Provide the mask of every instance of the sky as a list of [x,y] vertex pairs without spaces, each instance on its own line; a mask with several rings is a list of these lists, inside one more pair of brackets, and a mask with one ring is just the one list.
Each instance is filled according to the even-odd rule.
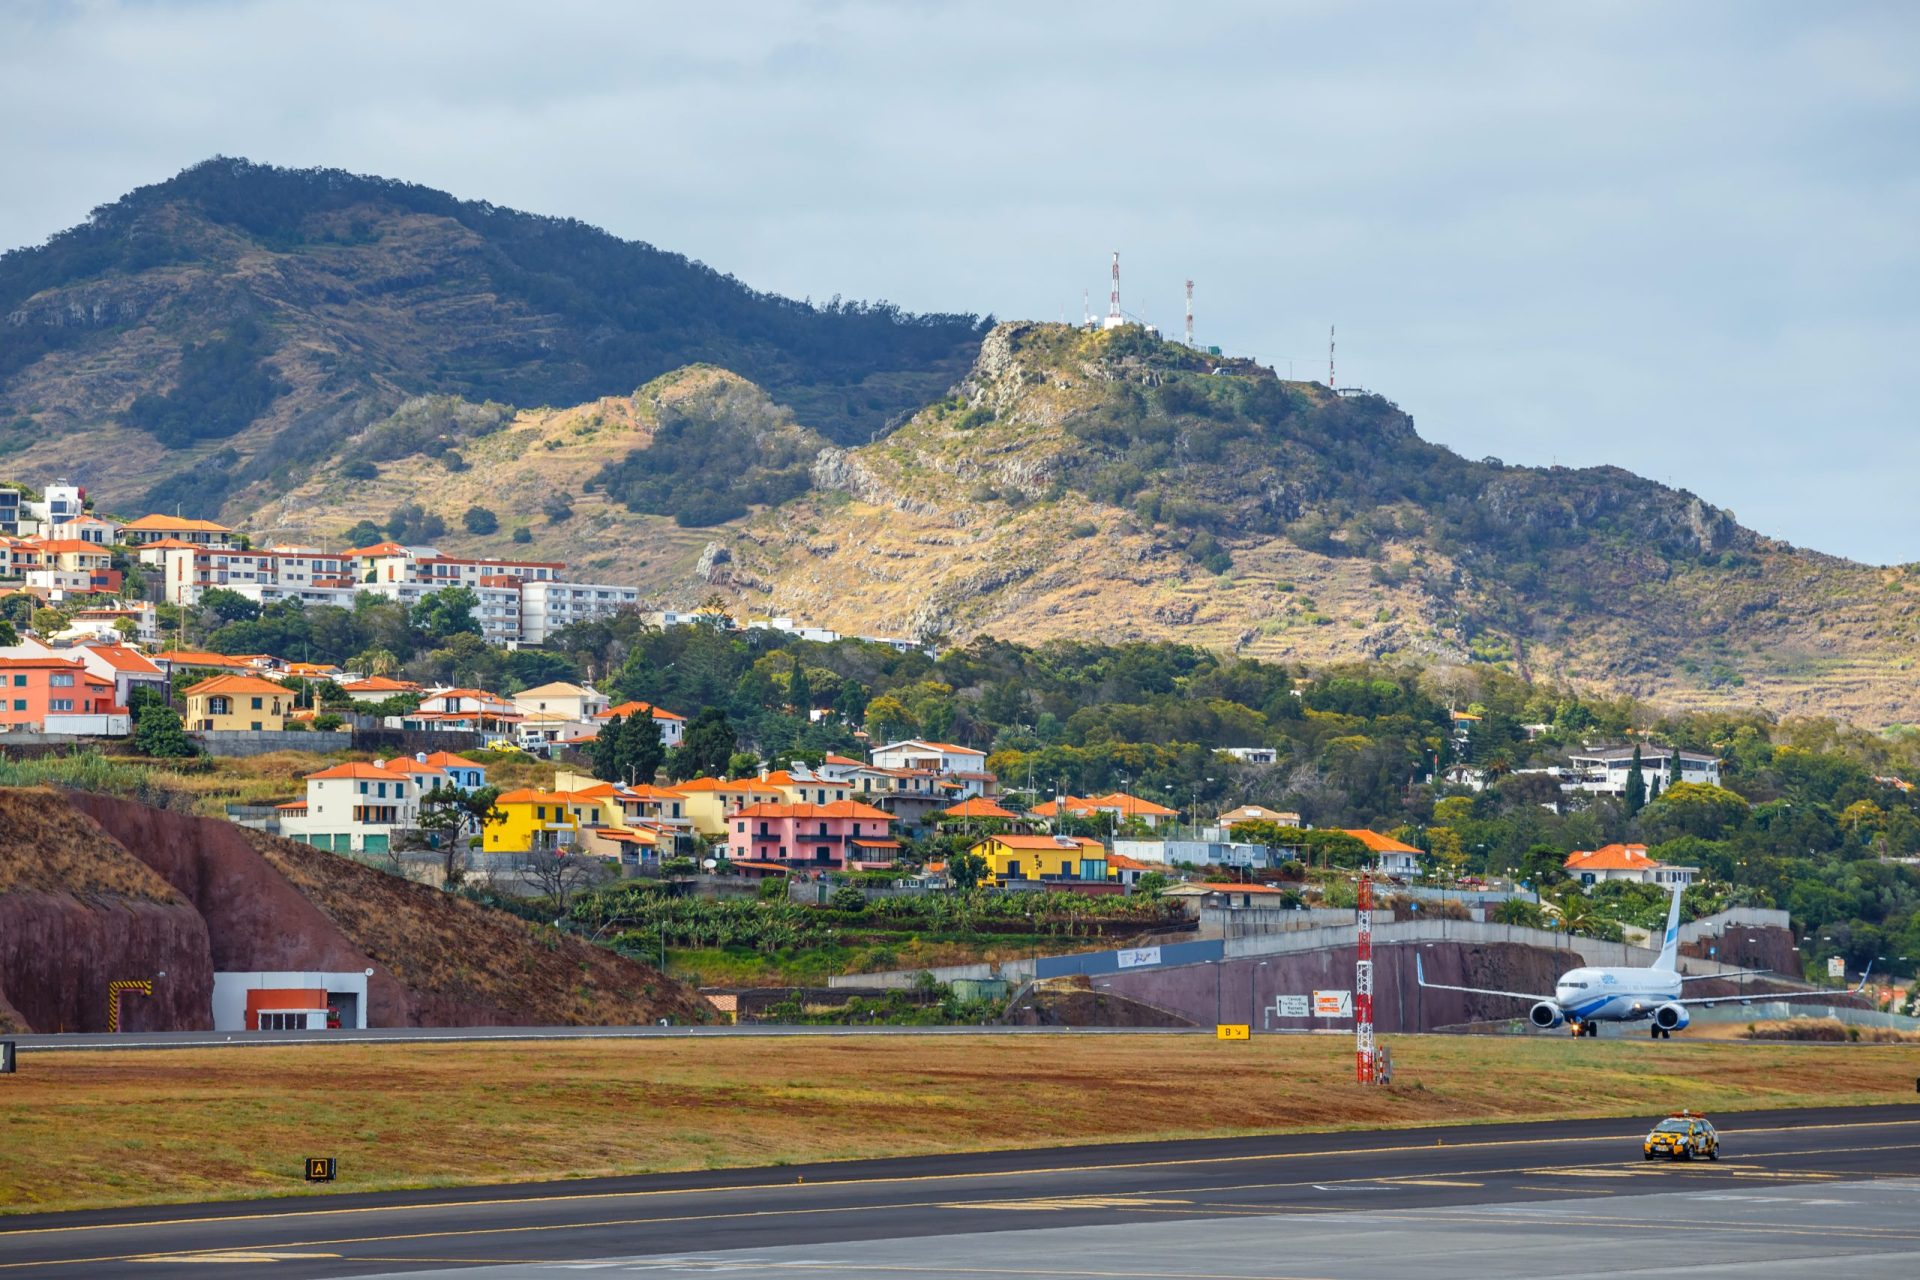
[[1536,465],[1618,465],[1696,492],[1765,534],[1880,564],[1920,561],[1920,5],[1834,2],[1336,3],[1332,0],[1058,3],[495,3],[254,3],[243,0],[0,0],[0,248],[36,243],[120,195],[215,154],[397,177],[519,209],[570,216],[699,259],[756,287],[799,297],[886,299],[912,309],[1052,320],[1104,312],[1110,252],[1121,251],[1123,308],[1178,334],[1183,280],[1194,282],[1196,339],[1302,377],[1326,378],[1328,327],[1338,325],[1337,383],[1378,390],[1412,414],[1422,434],[1468,455]]

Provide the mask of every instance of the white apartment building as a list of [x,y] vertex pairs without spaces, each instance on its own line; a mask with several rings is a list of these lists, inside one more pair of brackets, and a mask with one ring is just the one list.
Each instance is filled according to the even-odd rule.
[[[1562,781],[1562,790],[1624,797],[1632,766],[1633,747],[1606,748],[1589,748],[1570,754],[1571,769],[1567,780]],[[1681,781],[1719,786],[1721,777],[1719,759],[1709,755],[1660,747],[1642,746],[1640,750],[1642,779],[1647,794],[1651,795],[1656,778],[1664,789],[1670,780],[1673,756],[1679,756]]]
[[522,643],[541,644],[555,632],[571,624],[609,615],[638,604],[639,594],[637,588],[603,584],[590,584],[534,579],[520,583],[520,638]]

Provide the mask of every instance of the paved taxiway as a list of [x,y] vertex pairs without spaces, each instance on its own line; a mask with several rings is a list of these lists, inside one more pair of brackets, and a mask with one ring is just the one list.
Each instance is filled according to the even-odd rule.
[[1829,1277],[1920,1275],[1920,1107],[1898,1106],[1718,1116],[1726,1154],[1716,1163],[1643,1162],[1638,1149],[1645,1119],[1124,1145],[311,1200],[57,1215],[0,1220],[0,1276],[150,1277],[161,1273],[307,1277],[458,1273],[467,1279],[580,1274],[694,1275],[733,1270],[783,1275],[1116,1277],[1407,1276],[1428,1280],[1516,1275],[1799,1274],[1816,1265]]

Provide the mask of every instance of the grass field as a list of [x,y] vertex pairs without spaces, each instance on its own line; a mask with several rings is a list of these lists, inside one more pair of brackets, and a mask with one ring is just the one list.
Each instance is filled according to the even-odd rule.
[[1351,1041],[1340,1037],[1264,1037],[1245,1044],[1190,1036],[900,1037],[876,1038],[738,1038],[31,1053],[0,1084],[0,1208],[19,1211],[305,1193],[300,1161],[310,1154],[339,1158],[339,1191],[571,1177],[1071,1143],[1534,1118],[1656,1114],[1682,1105],[1708,1110],[1911,1100],[1916,1066],[1912,1047],[1532,1038],[1395,1037],[1395,1084],[1366,1090],[1352,1084]]

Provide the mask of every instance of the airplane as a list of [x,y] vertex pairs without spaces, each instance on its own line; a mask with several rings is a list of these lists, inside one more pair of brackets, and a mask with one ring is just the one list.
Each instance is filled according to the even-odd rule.
[[[1416,952],[1416,977],[1420,987],[1533,1001],[1528,1017],[1534,1026],[1547,1031],[1567,1024],[1575,1035],[1597,1036],[1599,1022],[1650,1022],[1650,1038],[1663,1039],[1690,1025],[1689,1006],[1711,1007],[1724,1002],[1773,1001],[1812,997],[1830,997],[1835,993],[1822,991],[1682,998],[1684,983],[1768,972],[1759,968],[1704,975],[1681,975],[1677,963],[1679,916],[1684,885],[1675,884],[1662,948],[1652,967],[1581,967],[1560,975],[1552,996],[1427,983],[1422,959]],[[1866,973],[1859,986],[1844,993],[1857,994],[1866,987]]]

